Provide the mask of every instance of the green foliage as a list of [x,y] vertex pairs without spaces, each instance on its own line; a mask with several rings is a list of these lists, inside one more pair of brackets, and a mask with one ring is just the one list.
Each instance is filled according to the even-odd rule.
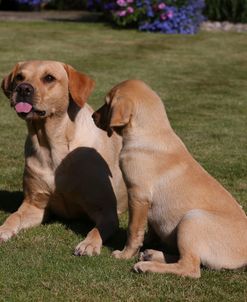
[[235,23],[247,23],[247,0],[205,0],[206,4],[205,14],[210,19],[208,20],[219,21],[227,21]]
[[[247,62],[246,58],[247,40],[247,33],[210,33],[202,32],[195,36],[184,36],[141,33],[133,30],[114,30],[100,23],[41,22],[0,22],[0,79],[9,72],[17,61],[36,59],[45,59],[62,61],[91,76],[96,82],[96,87],[88,102],[96,109],[103,104],[105,95],[111,87],[124,80],[134,78],[142,79],[156,91],[164,101],[172,126],[198,161],[230,191],[247,212],[247,138],[246,134],[247,98]],[[125,242],[122,234],[127,229],[126,214],[121,219],[122,232],[118,234],[103,248],[100,256],[91,258],[83,257],[79,258],[72,255],[73,249],[84,237],[87,226],[84,221],[68,223],[57,221],[21,232],[9,242],[0,245],[0,285],[1,301],[25,302],[82,301],[88,302],[121,301],[133,301],[234,302],[245,302],[247,295],[247,274],[245,270],[226,271],[217,271],[202,269],[202,277],[198,281],[170,275],[149,274],[135,275],[131,269],[136,259],[127,261],[110,258],[111,249],[117,246],[114,241]],[[4,95],[0,92],[0,172],[0,224],[18,206],[22,198],[22,176],[24,160],[23,149],[26,132],[25,122],[17,117]]]

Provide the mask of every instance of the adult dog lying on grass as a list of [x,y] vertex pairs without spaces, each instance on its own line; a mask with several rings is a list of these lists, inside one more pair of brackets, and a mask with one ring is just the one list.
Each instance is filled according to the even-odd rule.
[[29,61],[18,63],[10,74],[3,79],[2,86],[3,90],[18,115],[27,122],[28,134],[25,146],[25,164],[23,181],[24,201],[18,210],[9,216],[5,222],[0,228],[0,241],[6,241],[23,229],[32,227],[41,224],[50,212],[67,219],[79,218],[86,213],[95,224],[95,228],[90,231],[85,239],[79,243],[75,250],[75,255],[95,255],[100,253],[102,242],[111,236],[118,227],[118,220],[117,211],[122,212],[127,206],[126,188],[118,164],[118,156],[121,146],[121,139],[116,136],[109,140],[105,132],[97,128],[93,122],[91,116],[93,111],[89,105],[85,104],[94,87],[94,81],[84,74],[78,72],[70,66],[59,62],[49,61]]
[[200,277],[200,264],[216,269],[235,269],[247,265],[247,218],[243,210],[229,193],[195,161],[182,142],[171,128],[162,102],[156,93],[149,88],[145,83],[135,80],[131,80],[122,83],[113,88],[107,96],[105,104],[93,115],[96,125],[107,131],[109,136],[115,131],[123,137],[123,147],[120,154],[120,166],[127,186],[129,198],[129,222],[127,243],[122,251],[114,251],[113,255],[117,258],[129,259],[137,253],[143,242],[145,227],[147,221],[152,230],[169,246],[179,251],[179,261],[175,263],[166,263],[160,252],[152,250],[147,250],[140,254],[141,261],[135,264],[134,270],[138,272],[148,272],[169,273],[196,278]]

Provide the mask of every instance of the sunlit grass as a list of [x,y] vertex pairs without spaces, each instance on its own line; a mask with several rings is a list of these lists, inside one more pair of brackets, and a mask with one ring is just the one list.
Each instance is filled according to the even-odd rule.
[[[246,133],[247,123],[247,55],[247,33],[200,33],[195,36],[170,36],[111,29],[103,24],[83,23],[57,23],[45,22],[39,23],[1,22],[0,27],[0,76],[7,74],[16,62],[29,59],[46,59],[63,61],[88,74],[96,80],[96,89],[88,102],[95,108],[102,104],[104,95],[112,86],[125,79],[136,78],[144,80],[156,90],[165,103],[172,126],[186,144],[189,149],[205,168],[230,190],[247,211],[247,137]],[[101,256],[92,258],[77,258],[72,255],[73,247],[86,235],[71,231],[71,226],[67,226],[61,222],[55,222],[20,233],[17,237],[0,247],[0,284],[1,300],[6,301],[197,301],[246,301],[247,294],[246,290],[247,278],[245,270],[217,272],[203,269],[201,280],[192,280],[169,275],[135,274],[130,270],[135,260],[119,261],[110,257],[110,247],[104,247]],[[22,191],[23,149],[26,130],[24,122],[16,117],[3,94],[1,94],[0,125],[1,134],[0,139],[0,217],[1,223],[9,214],[3,209],[14,207],[21,201],[22,195],[17,192]],[[121,227],[126,227],[126,214],[121,219]]]

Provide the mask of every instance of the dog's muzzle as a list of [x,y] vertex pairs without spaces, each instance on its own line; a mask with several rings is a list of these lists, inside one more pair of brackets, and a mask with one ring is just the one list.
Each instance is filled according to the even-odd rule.
[[15,89],[16,95],[15,104],[14,106],[17,113],[23,117],[28,117],[29,114],[30,116],[31,117],[32,117],[34,113],[41,117],[46,115],[46,111],[38,110],[34,108],[33,103],[34,93],[34,89],[32,85],[28,83],[22,83],[18,85],[17,85]]

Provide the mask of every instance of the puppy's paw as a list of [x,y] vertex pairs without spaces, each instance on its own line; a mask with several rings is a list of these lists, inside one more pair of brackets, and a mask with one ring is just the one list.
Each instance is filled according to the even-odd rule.
[[74,253],[74,255],[79,256],[92,256],[99,255],[101,251],[102,243],[95,241],[90,241],[86,239],[85,239],[76,246]]
[[0,243],[6,242],[8,240],[12,237],[16,235],[16,233],[11,229],[4,226],[0,226]]
[[116,250],[112,252],[112,256],[117,259],[129,259],[131,256],[126,253],[125,250],[119,251],[121,250]]
[[121,250],[123,251],[117,250],[116,250],[112,252],[112,256],[118,259],[129,259],[135,255],[136,254],[132,251],[125,249]]
[[165,258],[163,252],[151,249],[146,249],[146,250],[140,253],[139,256],[139,261],[153,261],[160,262],[164,263],[165,262]]
[[139,273],[144,273],[150,271],[150,268],[151,262],[145,261],[139,261],[141,262],[137,262],[134,266],[133,268],[134,272]]

